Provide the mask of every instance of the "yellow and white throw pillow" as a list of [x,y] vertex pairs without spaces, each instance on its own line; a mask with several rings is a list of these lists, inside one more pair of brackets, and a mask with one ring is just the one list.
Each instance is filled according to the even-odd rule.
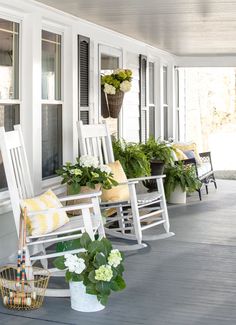
[[[101,198],[103,202],[111,202],[124,201],[128,201],[129,199],[129,190],[128,185],[124,184],[125,185],[121,185],[115,186],[108,190],[102,189],[102,194]],[[118,160],[114,162],[106,165],[110,167],[111,171],[113,174],[113,178],[119,183],[127,183],[127,178],[122,166]]]
[[[57,211],[44,214],[39,214],[27,217],[27,229],[28,235],[34,236],[43,235],[51,232],[62,226],[67,223],[69,219],[67,215],[64,211]],[[50,208],[59,208],[63,206],[52,190],[49,189],[48,191],[41,195],[33,198],[22,200],[21,204],[24,209],[25,206],[28,212],[44,210],[48,210]]]

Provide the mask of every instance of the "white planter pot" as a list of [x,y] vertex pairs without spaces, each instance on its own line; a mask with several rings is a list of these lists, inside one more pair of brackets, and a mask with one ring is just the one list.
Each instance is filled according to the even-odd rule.
[[183,192],[180,186],[177,186],[174,191],[170,194],[170,198],[169,198],[168,202],[174,204],[185,204],[186,202],[186,192],[187,191]]
[[71,300],[71,308],[77,311],[86,312],[94,312],[99,311],[105,308],[97,299],[96,295],[91,295],[86,293],[86,288],[82,282],[72,282],[72,280],[69,284],[70,288]]

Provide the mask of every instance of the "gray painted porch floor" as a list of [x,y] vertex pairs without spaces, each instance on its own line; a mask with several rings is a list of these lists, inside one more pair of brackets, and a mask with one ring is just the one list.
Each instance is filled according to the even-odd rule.
[[169,239],[150,243],[149,247],[141,252],[127,254],[125,265],[126,269],[125,276],[127,284],[126,290],[117,294],[113,294],[105,310],[97,313],[84,314],[76,312],[70,309],[70,302],[68,298],[46,298],[42,308],[32,312],[11,312],[0,305],[0,324],[43,324],[113,325],[118,324],[173,325],[236,325],[236,185],[236,181],[218,181],[218,191],[210,185],[209,196],[203,195],[203,201],[199,202],[196,194],[188,198],[188,204],[184,206],[171,206],[169,210],[171,225],[171,230],[175,232],[176,236]]

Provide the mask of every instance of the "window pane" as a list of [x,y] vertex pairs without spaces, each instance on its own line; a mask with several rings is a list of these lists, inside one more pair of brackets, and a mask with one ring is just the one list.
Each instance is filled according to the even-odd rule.
[[14,22],[7,21],[0,18],[0,77],[1,75],[0,82],[0,99],[19,99],[19,38],[19,24]]
[[167,95],[167,68],[165,65],[163,68],[163,102],[164,104],[168,104]]
[[149,104],[154,104],[154,64],[153,62],[149,62]]
[[164,109],[164,140],[168,140],[168,106],[165,106]]
[[[0,126],[4,126],[6,131],[10,131],[13,130],[13,126],[20,123],[20,106],[17,104],[7,104],[5,105],[1,104],[0,107]],[[1,190],[6,189],[7,185],[2,159],[1,154],[0,155],[0,188]]]
[[52,104],[48,105],[44,104],[46,105],[42,105],[42,174],[44,178],[55,176],[55,172],[62,164],[62,104]]
[[42,31],[42,99],[47,100],[61,100],[61,35],[56,34],[46,31]]
[[179,70],[177,69],[175,71],[176,73],[175,74],[176,78],[175,83],[176,81],[176,107],[179,107]]

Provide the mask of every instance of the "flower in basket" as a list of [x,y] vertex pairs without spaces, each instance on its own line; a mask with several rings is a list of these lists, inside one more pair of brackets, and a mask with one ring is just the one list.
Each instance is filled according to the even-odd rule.
[[[119,291],[124,289],[126,285],[122,275],[124,271],[124,267],[123,264],[124,258],[123,254],[116,249],[113,249],[111,243],[108,239],[104,238],[92,241],[88,234],[84,233],[80,239],[72,241],[72,245],[74,249],[81,248],[81,252],[73,255],[71,254],[66,254],[55,259],[53,264],[60,270],[66,270],[65,278],[67,282],[81,282],[85,286],[87,294],[96,296],[98,301],[103,305],[106,305],[108,298],[112,291]],[[78,298],[82,300],[82,297]]]
[[69,194],[76,194],[80,192],[82,186],[85,186],[95,190],[96,185],[100,185],[103,189],[110,189],[115,186],[119,184],[114,180],[113,175],[110,168],[105,165],[100,165],[97,157],[92,156],[88,155],[84,155],[77,159],[75,164],[68,162],[59,169],[57,170],[57,174],[62,177],[62,184],[68,184],[68,190]]
[[130,91],[131,87],[132,75],[132,71],[128,69],[116,69],[118,70],[114,70],[112,74],[106,75],[101,76],[101,82],[102,88],[105,93],[111,95],[115,95],[118,91],[125,92],[123,93]]

